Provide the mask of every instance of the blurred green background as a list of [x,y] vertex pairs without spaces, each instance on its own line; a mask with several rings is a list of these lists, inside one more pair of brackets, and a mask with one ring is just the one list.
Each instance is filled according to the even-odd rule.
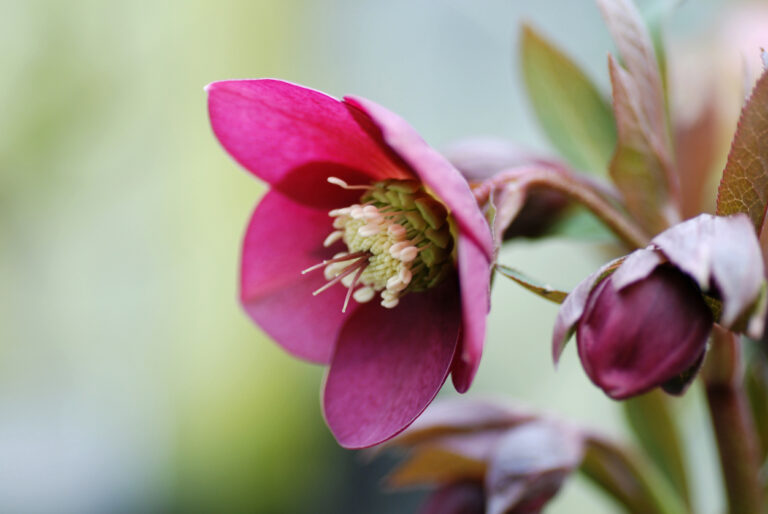
[[[318,399],[323,369],[290,358],[252,326],[238,305],[236,288],[241,234],[264,187],[227,157],[209,131],[203,85],[225,78],[280,77],[337,95],[352,93],[370,97],[404,116],[436,147],[475,134],[508,137],[535,148],[548,149],[521,93],[514,47],[521,19],[530,20],[575,57],[606,90],[605,55],[613,47],[592,1],[428,0],[359,1],[241,0],[202,1],[0,0],[0,378],[0,512],[85,513],[124,512],[408,512],[421,502],[421,492],[390,494],[377,488],[392,460],[373,460],[338,448],[322,421]],[[500,278],[495,285],[487,348],[472,395],[501,395],[588,423],[618,437],[625,436],[620,413],[586,378],[571,348],[556,372],[549,361],[548,338],[556,308]],[[571,287],[605,258],[607,249],[595,242],[516,243],[504,251],[501,260],[561,287]],[[697,390],[678,404],[688,417],[689,455],[699,471],[697,493],[704,513],[718,511],[717,471]],[[613,506],[580,478],[570,481],[548,512],[614,512]],[[721,2],[701,1],[684,3],[671,24],[682,35],[709,26]]]

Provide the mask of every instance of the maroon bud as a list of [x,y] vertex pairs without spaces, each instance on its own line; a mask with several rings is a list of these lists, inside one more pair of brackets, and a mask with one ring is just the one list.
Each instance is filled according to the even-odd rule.
[[688,276],[670,265],[661,265],[644,278],[617,291],[611,277],[605,278],[590,294],[576,332],[578,351],[585,370],[592,381],[614,399],[621,399],[642,393],[673,380],[693,368],[704,351],[713,321],[712,313],[703,299],[700,289]]

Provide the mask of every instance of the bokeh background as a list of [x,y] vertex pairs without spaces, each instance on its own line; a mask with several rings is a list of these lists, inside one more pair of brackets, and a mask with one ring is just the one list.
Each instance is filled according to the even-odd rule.
[[[0,0],[0,513],[242,512],[385,513],[413,511],[424,493],[388,493],[378,487],[393,461],[386,457],[373,460],[339,448],[323,424],[318,398],[323,369],[290,358],[250,323],[238,305],[236,288],[240,241],[245,225],[264,188],[225,155],[209,130],[203,86],[227,78],[280,77],[337,95],[352,93],[372,98],[406,117],[428,141],[439,147],[467,135],[502,136],[546,152],[550,151],[521,92],[515,47],[521,20],[531,21],[560,45],[607,91],[606,55],[613,47],[592,1],[413,0],[222,0],[216,1]],[[499,278],[495,285],[486,354],[470,395],[498,395],[567,416],[618,437],[627,436],[618,407],[588,383],[571,348],[556,372],[549,359],[548,338],[556,307]],[[612,250],[601,240],[558,239],[545,242],[516,242],[503,251],[501,260],[561,287],[572,287]],[[685,417],[686,443],[697,481],[694,488],[701,513],[720,511],[717,467],[699,391],[695,389],[675,406]],[[713,42],[727,1],[684,1],[669,23],[671,44],[694,49]],[[547,512],[614,513],[614,506],[578,477],[569,482]],[[735,51],[725,55],[734,63],[742,57]],[[710,53],[700,66],[714,66]],[[448,386],[442,396],[456,395]]]

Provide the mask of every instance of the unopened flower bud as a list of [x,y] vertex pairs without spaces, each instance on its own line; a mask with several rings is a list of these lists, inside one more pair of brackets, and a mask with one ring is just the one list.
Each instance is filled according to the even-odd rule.
[[639,394],[661,385],[689,370],[701,358],[712,326],[713,316],[696,284],[686,275],[672,266],[666,265],[657,268],[645,278],[619,290],[614,286],[612,277],[607,278],[592,290],[576,331],[578,350],[584,368],[591,380],[612,398],[620,399]]

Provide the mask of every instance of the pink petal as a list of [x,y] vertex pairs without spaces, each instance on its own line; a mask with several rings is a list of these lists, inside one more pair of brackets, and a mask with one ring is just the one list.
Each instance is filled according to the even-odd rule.
[[326,380],[324,396],[324,411],[326,420],[340,445],[349,448],[360,448],[374,445],[391,438],[408,426],[430,403],[446,379],[457,346],[460,321],[460,303],[455,279],[448,279],[440,286],[422,293],[412,293],[403,297],[395,309],[386,309],[374,302],[364,304],[351,316],[342,329]]
[[452,368],[452,379],[454,386],[458,392],[462,393],[466,392],[472,382],[480,363],[485,338],[487,315],[490,309],[490,263],[487,257],[474,241],[464,234],[460,234],[458,240],[458,261],[462,306],[462,335],[460,349]]
[[376,129],[362,113],[323,93],[279,80],[263,79],[259,80],[234,80],[215,82],[206,87],[209,97],[209,112],[213,131],[221,143],[234,159],[257,176],[296,201],[311,206],[327,208],[353,203],[360,197],[359,191],[346,191],[325,181],[328,176],[336,176],[354,184],[366,183],[387,178],[409,178],[410,174],[391,158],[386,147],[375,140]]
[[470,235],[490,259],[493,254],[493,246],[489,226],[481,212],[467,182],[456,168],[441,155],[427,144],[409,124],[399,116],[371,101],[360,97],[344,97],[345,102],[363,110],[381,130],[385,142],[403,159],[408,163],[419,177],[448,207],[462,230]]
[[332,256],[337,249],[322,248],[323,239],[332,231],[331,219],[326,212],[299,205],[277,192],[269,191],[254,211],[244,239],[241,269],[241,300],[246,311],[261,328],[290,353],[313,362],[326,363],[330,360],[340,327],[357,305],[351,301],[346,315],[341,312],[346,291],[342,285],[332,287],[315,298],[311,293],[326,282],[321,269],[302,276],[301,271]]

